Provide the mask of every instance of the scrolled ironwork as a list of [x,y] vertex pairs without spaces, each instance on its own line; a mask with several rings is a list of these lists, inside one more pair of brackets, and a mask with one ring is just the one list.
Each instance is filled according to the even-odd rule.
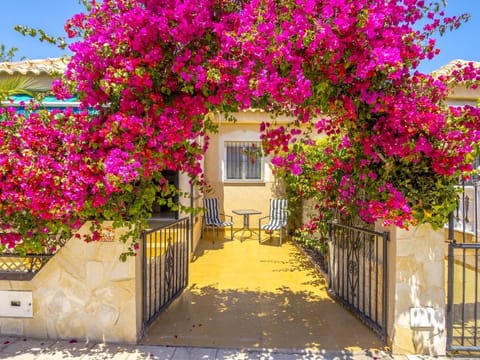
[[143,254],[143,325],[145,330],[174,299],[179,296],[188,283],[189,241],[191,234],[188,218],[168,222],[154,229],[142,232]]
[[382,337],[386,337],[387,301],[387,242],[389,237],[387,232],[377,232],[359,227],[336,223],[330,223],[329,228],[329,238],[331,245],[329,281],[329,291],[334,297],[350,309],[362,320],[373,329],[377,331]]

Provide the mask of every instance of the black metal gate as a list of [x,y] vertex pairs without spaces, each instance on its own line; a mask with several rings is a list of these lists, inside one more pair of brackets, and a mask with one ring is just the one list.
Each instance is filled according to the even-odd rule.
[[184,218],[142,233],[143,253],[143,323],[144,329],[151,324],[166,307],[178,296],[179,296],[188,283],[189,253],[189,239],[190,231],[188,218]]
[[450,215],[448,237],[448,268],[447,303],[447,350],[451,352],[480,352],[480,256],[478,198],[478,184],[477,181],[462,185],[462,191],[459,197],[458,208]]
[[331,223],[329,228],[330,242],[329,281],[329,291],[333,296],[351,310],[363,321],[385,339],[387,328],[387,242],[389,238],[389,232],[377,232],[357,227],[344,225],[336,223]]

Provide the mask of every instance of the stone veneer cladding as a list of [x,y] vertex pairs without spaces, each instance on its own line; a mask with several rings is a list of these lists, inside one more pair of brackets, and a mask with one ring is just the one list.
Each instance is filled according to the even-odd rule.
[[[80,339],[100,341],[136,343],[139,338],[141,329],[141,256],[131,257],[124,263],[119,260],[120,254],[126,250],[126,246],[118,241],[85,243],[82,239],[72,238],[44,267],[31,281],[0,281],[0,290],[33,291],[33,318],[0,318],[0,334],[55,339]],[[87,222],[78,232],[83,235],[90,230]],[[116,240],[121,233],[117,230],[115,234]]]
[[[417,227],[411,227],[409,231],[394,227],[387,228],[390,232],[388,271],[389,271],[389,304],[388,335],[391,345],[393,354],[421,354],[441,356],[446,353],[445,304],[445,236],[443,230],[434,231],[428,223]],[[416,308],[430,309],[435,314],[427,327],[412,327],[411,310]],[[382,230],[381,226],[376,226]]]

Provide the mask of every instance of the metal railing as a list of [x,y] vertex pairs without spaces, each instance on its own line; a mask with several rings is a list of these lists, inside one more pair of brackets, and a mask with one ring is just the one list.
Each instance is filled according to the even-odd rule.
[[330,253],[329,276],[329,290],[331,294],[359,317],[363,322],[374,330],[385,339],[387,334],[387,251],[388,232],[377,232],[353,226],[349,226],[330,222],[329,227]]
[[471,351],[480,352],[480,269],[479,265],[480,243],[462,243],[450,242],[449,247],[448,298],[447,305],[447,347],[449,351]]
[[183,290],[187,286],[188,282],[189,244],[190,230],[188,217],[142,232],[143,256],[143,321],[144,329],[154,321],[158,316]]
[[226,167],[226,181],[236,181],[240,180],[247,181],[258,181],[263,180],[263,172],[264,158],[261,149],[261,143],[256,141],[251,142],[241,141],[225,141],[226,153],[226,159],[225,163]]
[[25,254],[12,251],[8,249],[4,249],[0,254],[0,280],[14,280],[27,281],[33,279],[37,273],[41,270],[56,253],[65,245],[69,238],[61,233],[56,234],[52,234],[47,238],[42,252]]
[[456,239],[462,242],[465,242],[467,237],[478,236],[479,226],[480,221],[478,207],[480,193],[479,190],[480,183],[473,180],[460,186],[459,185],[460,191],[457,203],[459,204],[453,213],[453,227],[457,232],[457,233],[462,235],[463,239]]
[[54,255],[52,254],[31,254],[25,255],[4,253],[0,255],[0,280],[31,280]]
[[468,183],[461,185],[461,191],[459,195],[457,208],[450,216],[448,227],[448,267],[447,290],[447,350],[451,352],[459,351],[480,353],[480,252],[479,229],[479,182],[475,179]]

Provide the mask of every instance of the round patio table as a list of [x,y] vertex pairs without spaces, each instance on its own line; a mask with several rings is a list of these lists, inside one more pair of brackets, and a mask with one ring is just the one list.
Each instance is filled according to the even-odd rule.
[[258,236],[258,233],[252,230],[249,225],[250,221],[250,215],[257,215],[261,214],[261,211],[253,209],[235,209],[237,210],[232,210],[233,213],[238,215],[242,215],[243,217],[243,227],[240,229],[234,232],[234,235],[239,232],[242,232],[242,236],[240,238],[241,242],[246,237],[244,232],[248,231],[249,233],[249,237],[253,236],[251,235],[253,234],[257,234]]

